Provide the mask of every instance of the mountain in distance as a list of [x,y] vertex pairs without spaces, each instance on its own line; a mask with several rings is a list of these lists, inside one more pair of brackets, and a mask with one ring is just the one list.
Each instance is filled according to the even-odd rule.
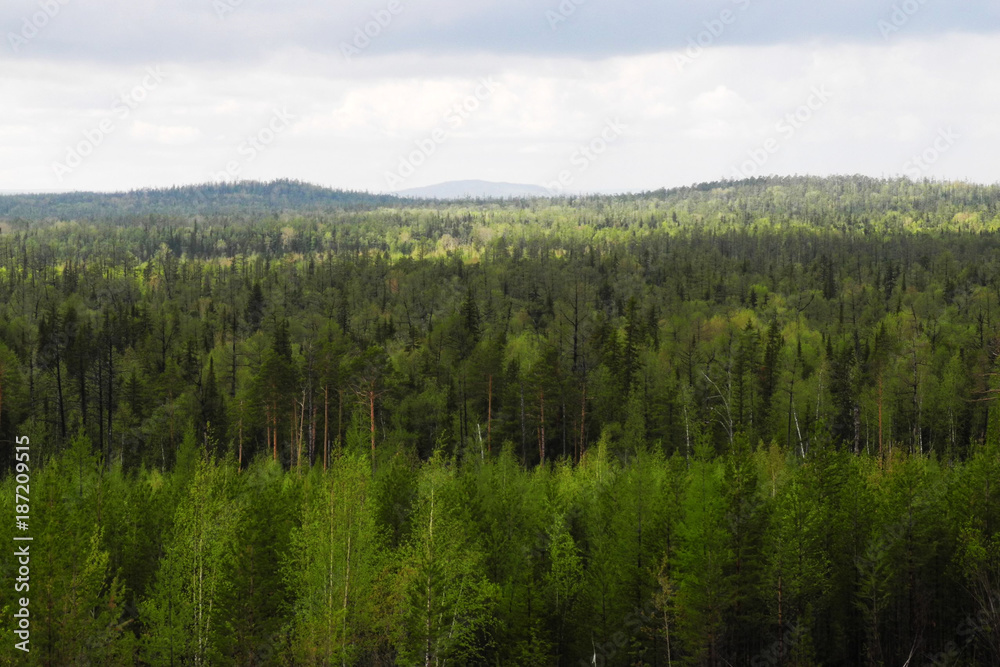
[[451,181],[423,187],[410,188],[396,192],[397,196],[409,198],[453,200],[470,198],[475,199],[491,199],[548,197],[552,194],[543,187],[535,185],[495,182],[479,180],[462,180],[460,181]]
[[288,179],[267,182],[251,181],[228,182],[120,192],[76,192],[17,194],[0,194],[0,219],[24,218],[33,219],[52,217],[63,219],[101,219],[153,214],[168,215],[270,215],[284,211],[322,211],[380,207],[398,204],[399,200],[391,195],[379,195],[362,192],[333,189]]

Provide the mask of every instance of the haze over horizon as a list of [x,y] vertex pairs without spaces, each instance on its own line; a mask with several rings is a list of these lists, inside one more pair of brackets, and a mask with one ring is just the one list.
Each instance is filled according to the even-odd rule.
[[613,4],[587,0],[488,2],[466,7],[435,0],[412,6],[404,0],[367,1],[332,12],[299,0],[276,6],[254,0],[108,1],[85,5],[66,0],[14,0],[0,8],[5,43],[0,49],[0,191],[124,190],[229,180],[291,178],[337,188],[386,192],[468,179],[544,185],[555,191],[633,191],[766,174],[862,174],[996,183],[1000,175],[990,155],[1000,149],[1000,122],[995,115],[1000,83],[980,73],[1000,55],[1000,8],[983,0],[956,6],[918,0],[814,6],[801,1],[722,0],[694,5],[643,0]]

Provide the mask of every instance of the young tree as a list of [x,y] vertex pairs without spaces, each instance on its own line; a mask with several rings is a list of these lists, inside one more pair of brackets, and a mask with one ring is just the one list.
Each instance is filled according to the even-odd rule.
[[142,649],[143,659],[153,664],[167,664],[185,661],[195,665],[219,664],[231,651],[232,610],[222,605],[231,588],[237,541],[243,517],[240,502],[233,496],[235,471],[200,460],[196,465],[193,481],[178,508],[172,535],[161,559],[156,581],[151,593],[140,606],[140,613],[147,619]]

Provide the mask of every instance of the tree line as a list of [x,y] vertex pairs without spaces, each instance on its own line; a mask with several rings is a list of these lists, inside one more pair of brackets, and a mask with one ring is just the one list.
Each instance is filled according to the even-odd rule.
[[[82,430],[61,455],[49,457],[33,478],[32,653],[14,657],[12,628],[5,623],[1,650],[6,659],[29,664],[289,664],[716,665],[995,664],[1000,657],[997,609],[1000,559],[997,443],[980,446],[962,463],[897,451],[885,460],[818,443],[806,459],[777,445],[754,448],[741,436],[727,455],[715,455],[707,433],[699,428],[692,456],[667,456],[643,443],[623,452],[607,433],[574,464],[569,458],[527,471],[512,446],[458,462],[440,449],[425,462],[398,452],[372,469],[367,432],[359,427],[327,465],[288,470],[264,455],[241,469],[234,458],[208,459],[192,428],[186,433],[171,471],[104,466]],[[0,605],[13,609],[12,586],[2,587]],[[13,496],[13,476],[2,483],[4,497]],[[12,537],[12,522],[4,521],[2,537]]]

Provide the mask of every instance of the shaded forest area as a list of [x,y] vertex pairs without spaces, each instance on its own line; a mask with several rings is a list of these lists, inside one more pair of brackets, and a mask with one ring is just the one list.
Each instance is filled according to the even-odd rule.
[[[405,664],[617,665],[1000,664],[1000,414],[997,407],[1000,300],[1000,188],[899,180],[803,177],[727,182],[626,196],[496,202],[411,202],[283,182],[143,193],[0,197],[0,421],[6,506],[13,506],[14,437],[30,436],[33,501],[33,659],[40,664]],[[13,610],[13,586],[2,586],[0,606]],[[13,636],[6,626],[0,656],[12,657]],[[4,559],[4,581],[13,581],[14,563]]]

